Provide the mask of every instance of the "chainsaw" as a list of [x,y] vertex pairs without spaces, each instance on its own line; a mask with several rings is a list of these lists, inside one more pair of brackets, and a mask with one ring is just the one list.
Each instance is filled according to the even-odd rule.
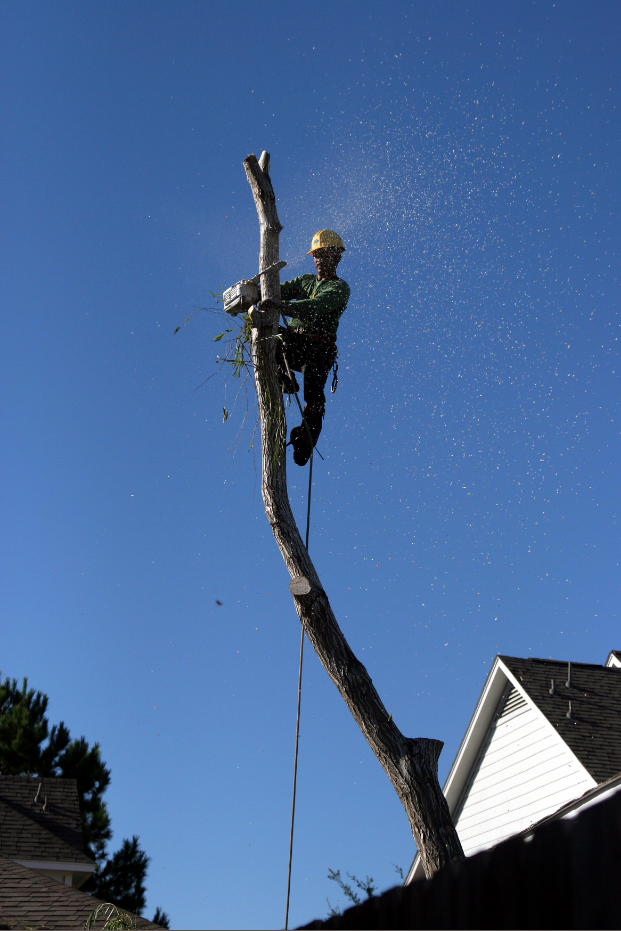
[[280,261],[270,266],[249,280],[242,280],[223,292],[224,311],[228,314],[235,316],[241,313],[248,311],[259,299],[259,283],[262,275],[270,271],[279,271],[288,264],[284,261]]

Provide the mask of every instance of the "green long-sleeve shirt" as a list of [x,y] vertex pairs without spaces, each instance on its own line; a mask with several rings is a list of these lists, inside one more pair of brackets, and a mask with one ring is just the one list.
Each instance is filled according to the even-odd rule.
[[350,293],[349,285],[342,279],[326,280],[319,281],[314,274],[305,274],[288,281],[281,283],[281,301],[285,304],[284,314],[291,317],[288,326],[307,328],[312,332],[326,333],[335,339],[340,317],[346,308]]

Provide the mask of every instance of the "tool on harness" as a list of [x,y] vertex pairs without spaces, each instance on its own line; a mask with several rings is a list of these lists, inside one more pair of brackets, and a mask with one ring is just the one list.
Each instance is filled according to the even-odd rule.
[[333,367],[333,377],[331,387],[331,393],[333,394],[336,392],[338,384],[338,362],[336,358]]
[[250,279],[238,282],[223,293],[224,312],[234,316],[247,311],[259,300],[259,290],[258,286],[262,275],[270,271],[278,271],[285,267],[287,263],[283,260],[270,266]]

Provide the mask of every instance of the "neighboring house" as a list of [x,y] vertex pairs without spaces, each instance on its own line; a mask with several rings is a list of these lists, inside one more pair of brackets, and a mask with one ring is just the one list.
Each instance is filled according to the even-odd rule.
[[[8,859],[0,857],[0,931],[11,929],[45,929],[51,931],[73,928],[83,928],[89,915],[105,903],[77,889],[60,883],[37,871],[25,868]],[[141,917],[132,915],[133,926],[138,929],[161,931],[161,927]],[[103,928],[109,909],[104,908],[97,922],[91,926],[97,929]]]
[[78,888],[95,872],[95,862],[84,853],[78,791],[76,779],[46,778],[2,775],[0,779],[0,856],[66,885]]
[[[102,902],[78,889],[95,870],[95,862],[84,853],[77,783],[75,779],[43,778],[0,775],[0,929],[37,928],[54,929],[81,928],[88,917]],[[138,929],[156,929],[160,927],[140,917],[132,916]],[[105,921],[105,914],[93,927],[102,928]]]
[[[530,827],[555,817],[569,817],[621,786],[621,651],[612,651],[605,666],[537,659],[497,656],[443,789],[466,856],[495,845],[514,834],[530,833]],[[424,875],[418,854],[406,878],[406,885]]]

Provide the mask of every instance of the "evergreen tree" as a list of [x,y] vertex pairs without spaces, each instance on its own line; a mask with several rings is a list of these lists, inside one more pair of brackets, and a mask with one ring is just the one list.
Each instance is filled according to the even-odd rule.
[[[91,747],[83,736],[72,740],[68,729],[63,722],[50,728],[47,717],[48,695],[28,688],[28,681],[25,677],[20,688],[16,679],[0,681],[0,774],[71,778],[77,780],[85,852],[95,860],[97,865],[95,874],[82,886],[82,890],[114,903],[138,915],[145,907],[145,881],[149,858],[140,848],[138,836],[123,841],[122,846],[111,858],[107,857],[106,846],[112,835],[110,819],[103,796],[110,782],[110,771],[102,760],[98,742]],[[154,922],[168,928],[168,916],[158,908]]]
[[92,893],[100,899],[113,902],[121,908],[135,914],[140,914],[146,906],[146,895],[145,882],[149,858],[139,847],[139,838],[134,835],[131,841],[125,839],[121,846],[97,873],[94,878],[95,886]]
[[152,922],[159,925],[164,928],[168,929],[170,925],[169,924],[169,916],[158,906],[154,915]]

